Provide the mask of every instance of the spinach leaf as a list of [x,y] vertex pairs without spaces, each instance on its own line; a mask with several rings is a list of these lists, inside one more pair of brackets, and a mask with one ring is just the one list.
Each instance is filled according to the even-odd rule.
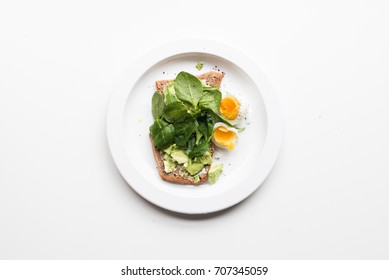
[[243,131],[245,129],[244,127],[242,128],[235,125],[233,125],[221,116],[219,115],[215,112],[211,110],[207,109],[207,113],[211,116],[214,123],[221,122],[240,131]]
[[174,126],[161,119],[156,119],[153,125],[149,128],[151,136],[154,142],[155,146],[159,149],[165,149],[167,148],[174,143],[174,139],[175,135]]
[[176,101],[180,101],[179,100],[176,95],[169,92],[165,95],[166,105],[167,103],[167,105]]
[[207,151],[209,150],[210,142],[203,139],[203,141],[199,141],[201,142],[199,144],[195,146],[189,151],[188,156],[192,158],[196,157],[201,156]]
[[207,129],[207,125],[205,121],[201,120],[201,122],[199,119],[198,124],[198,129],[199,133],[200,133],[207,138],[208,133]]
[[166,105],[167,104],[169,104],[175,101],[179,101],[175,93],[174,86],[174,82],[172,82],[165,88],[164,92]]
[[196,132],[195,136],[196,134],[196,137],[195,144],[198,145],[200,141],[203,136],[203,135],[197,128]]
[[189,142],[188,140],[187,148],[185,152],[188,156],[190,154],[195,145],[196,139],[197,138],[193,135],[194,136],[190,137]]
[[163,96],[157,92],[155,92],[152,97],[152,115],[154,119],[159,119],[162,115],[165,105]]
[[211,139],[213,134],[213,130],[214,128],[215,122],[213,118],[210,114],[207,114],[206,117],[207,131],[208,143]]
[[215,123],[213,117],[209,114],[207,114],[200,118],[199,117],[198,126],[198,130],[204,137],[208,142],[211,139],[213,131],[213,128]]
[[179,101],[175,101],[173,102],[168,104],[164,107],[163,116],[168,122],[173,123],[180,123],[185,121],[188,116],[189,116],[187,107],[181,102]]
[[214,90],[212,91],[208,91],[204,92],[203,96],[200,98],[199,103],[200,107],[210,109],[216,112],[218,111],[220,107],[220,103],[222,98],[222,95],[220,91],[218,90]]
[[190,118],[186,121],[187,122],[174,124],[175,132],[175,142],[179,148],[186,148],[189,139],[194,132],[197,131],[198,124],[196,120],[194,118]]
[[195,139],[195,143],[191,143],[191,146],[188,145],[187,154],[191,158],[200,156],[204,154],[208,149],[209,151],[210,144],[210,140],[212,136],[213,131],[214,123],[213,117],[209,114],[206,113],[202,116],[201,116],[197,119],[198,125],[196,132],[190,140]]
[[203,94],[203,87],[201,81],[199,80],[194,76],[186,72],[180,72],[177,76],[174,83],[174,87],[176,95],[180,100],[185,101],[191,104],[196,108],[200,99]]

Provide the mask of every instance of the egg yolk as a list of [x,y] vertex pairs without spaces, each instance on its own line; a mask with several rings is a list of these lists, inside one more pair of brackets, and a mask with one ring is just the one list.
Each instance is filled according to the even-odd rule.
[[229,150],[233,150],[235,145],[235,142],[237,138],[237,134],[233,131],[231,131],[226,128],[222,126],[218,126],[214,131],[213,137],[216,143],[220,145],[221,146],[228,148]]
[[221,100],[220,107],[220,111],[223,116],[230,120],[233,120],[238,116],[240,108],[240,105],[238,101],[235,97],[231,96],[227,96]]

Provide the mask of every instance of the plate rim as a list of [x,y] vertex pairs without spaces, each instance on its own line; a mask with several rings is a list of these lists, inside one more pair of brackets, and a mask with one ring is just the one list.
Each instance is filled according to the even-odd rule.
[[[186,214],[205,214],[220,211],[233,206],[247,198],[258,189],[270,173],[278,157],[281,147],[283,135],[283,120],[282,111],[274,89],[271,83],[256,63],[251,60],[246,54],[227,44],[219,41],[204,39],[182,39],[163,43],[139,58],[128,67],[116,84],[109,99],[106,122],[106,135],[110,152],[116,167],[121,175],[129,186],[142,197],[148,201],[160,207],[174,212]],[[172,203],[165,198],[161,201],[152,197],[149,193],[138,186],[127,169],[122,168],[129,163],[125,158],[124,133],[122,122],[127,97],[138,80],[149,69],[160,62],[170,57],[189,53],[202,53],[217,56],[233,63],[244,71],[261,90],[261,94],[266,112],[266,136],[260,158],[262,165],[258,166],[261,171],[255,179],[255,184],[247,182],[248,177],[243,183],[251,187],[239,188],[240,192],[234,192],[235,186],[229,193],[229,199],[217,197],[208,198],[209,202],[199,208],[194,205],[188,205],[188,200],[184,203]],[[176,200],[179,198],[171,196]],[[260,80],[260,87],[257,85]]]

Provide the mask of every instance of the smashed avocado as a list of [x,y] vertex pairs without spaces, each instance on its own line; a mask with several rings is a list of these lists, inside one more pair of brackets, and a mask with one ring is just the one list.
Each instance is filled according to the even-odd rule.
[[187,156],[183,150],[178,149],[176,145],[174,144],[164,150],[165,154],[164,159],[165,168],[165,172],[169,173],[174,171],[178,165],[184,166],[182,167],[192,176],[197,174],[203,169],[205,165],[212,163],[212,157],[209,151],[205,152],[202,156],[191,159]]
[[198,61],[196,65],[196,67],[199,71],[203,68],[204,62],[200,61]]
[[176,169],[177,165],[172,159],[173,158],[167,157],[166,158],[164,161],[164,170],[166,173],[170,173],[174,171]]
[[201,171],[203,169],[204,165],[205,164],[199,163],[193,163],[189,164],[186,168],[186,169],[191,175],[195,175]]
[[208,175],[208,181],[212,184],[216,182],[220,176],[223,170],[223,164],[214,164],[212,165],[211,166]]
[[189,159],[187,155],[181,150],[174,149],[170,154],[173,159],[179,164],[183,164],[188,163]]
[[194,159],[189,161],[186,170],[192,175],[199,173],[204,167],[205,165],[213,163],[212,162],[212,157],[210,153],[211,152],[206,151],[202,156],[194,158]]

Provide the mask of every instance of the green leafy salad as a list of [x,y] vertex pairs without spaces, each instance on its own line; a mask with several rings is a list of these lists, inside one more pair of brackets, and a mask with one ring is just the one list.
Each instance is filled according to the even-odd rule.
[[219,87],[205,85],[196,77],[186,72],[180,72],[175,79],[168,84],[164,90],[163,95],[157,92],[152,95],[152,115],[154,119],[154,123],[149,127],[151,138],[163,157],[165,172],[167,173],[179,170],[180,176],[192,178],[197,184],[206,165],[211,165],[208,175],[208,179],[210,183],[214,183],[217,179],[222,171],[222,164],[216,165],[212,165],[212,160],[211,140],[215,124],[220,122],[232,127],[239,129],[231,124],[218,113],[222,96]]

